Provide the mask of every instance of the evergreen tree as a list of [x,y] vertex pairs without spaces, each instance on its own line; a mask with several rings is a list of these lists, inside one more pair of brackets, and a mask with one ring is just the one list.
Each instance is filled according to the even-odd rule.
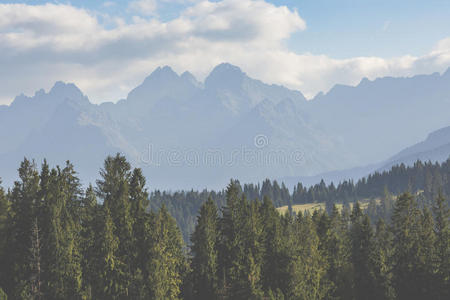
[[421,265],[419,252],[421,247],[420,230],[421,213],[413,196],[408,193],[404,193],[397,199],[392,220],[392,228],[394,236],[393,242],[395,246],[393,271],[394,277],[394,285],[398,299],[424,299],[423,284],[417,275],[423,271],[419,269]]
[[98,195],[103,201],[103,206],[108,208],[114,223],[114,235],[118,238],[119,244],[117,255],[117,259],[119,259],[124,266],[125,270],[123,275],[122,284],[125,288],[127,295],[130,290],[133,276],[132,272],[133,256],[128,254],[133,253],[133,226],[134,221],[131,214],[131,207],[129,189],[129,183],[131,175],[130,170],[131,168],[125,157],[118,154],[114,157],[110,156],[105,160],[103,169],[100,172],[102,179],[97,181],[97,191]]
[[351,226],[350,231],[352,246],[352,255],[353,271],[355,287],[355,299],[377,299],[372,297],[376,292],[374,288],[374,279],[372,275],[372,269],[370,257],[371,257],[371,252],[374,246],[373,237],[373,232],[368,214],[363,214],[358,201],[353,208],[351,219]]
[[261,215],[262,219],[264,248],[265,248],[262,270],[262,286],[267,292],[272,291],[272,294],[278,290],[279,294],[282,288],[287,289],[288,275],[287,267],[288,255],[286,251],[286,245],[288,238],[283,232],[283,227],[281,221],[281,217],[279,213],[275,208],[271,201],[268,197],[264,197],[262,206],[261,207]]
[[[5,283],[5,277],[7,276],[6,271],[6,259],[7,253],[6,253],[8,229],[8,216],[10,212],[9,207],[10,209],[10,204],[8,199],[5,194],[4,189],[0,186],[0,286],[3,286]],[[0,180],[0,184],[1,186],[1,178]]]
[[123,283],[125,267],[121,260],[117,256],[119,244],[118,238],[114,234],[115,226],[108,207],[106,206],[101,212],[100,216],[101,220],[99,233],[95,240],[95,246],[96,254],[94,258],[94,265],[96,273],[92,283],[93,287],[92,291],[93,299],[125,299],[127,296],[127,288]]
[[44,198],[41,217],[42,229],[42,279],[44,284],[42,288],[43,296],[48,299],[70,299],[81,297],[82,293],[82,277],[81,260],[78,219],[74,216],[74,208],[80,196],[79,180],[75,177],[72,165],[68,163],[62,171],[59,167],[50,171],[48,178],[48,190]]
[[287,293],[289,299],[324,299],[328,292],[329,284],[325,278],[326,272],[326,262],[321,255],[319,248],[319,239],[314,228],[313,222],[309,216],[302,217],[299,215],[294,227],[295,234],[292,238],[292,256],[289,265],[290,276],[289,277],[289,289]]
[[31,290],[30,295],[32,299],[41,299],[42,294],[41,289],[42,282],[41,281],[41,253],[40,255],[41,247],[41,238],[40,240],[38,221],[36,217],[33,223],[31,239],[32,241],[30,251],[31,279],[30,277],[31,283]]
[[81,266],[82,266],[83,282],[83,289],[87,299],[92,299],[92,284],[95,280],[96,272],[93,258],[95,257],[97,249],[95,249],[95,241],[99,234],[99,218],[100,208],[97,203],[96,195],[93,186],[89,185],[82,200],[81,213],[80,222],[81,220],[81,241],[80,245],[82,257]]
[[132,278],[131,283],[130,297],[137,299],[142,299],[146,296],[145,278],[148,274],[145,269],[148,259],[145,254],[145,228],[147,220],[147,215],[146,210],[149,206],[148,193],[146,187],[146,181],[141,169],[134,169],[130,181],[130,205],[133,228],[132,229],[133,235],[131,251],[128,255],[132,256],[131,267]]
[[348,232],[348,222],[344,215],[340,214],[336,207],[335,207],[330,218],[329,227],[326,234],[325,246],[326,252],[325,256],[328,260],[328,269],[327,273],[328,279],[331,283],[330,296],[342,299],[352,299],[354,294],[353,272],[351,260],[351,249],[350,240]]
[[435,225],[436,243],[435,245],[438,271],[436,280],[438,285],[437,290],[440,291],[437,295],[436,299],[448,299],[450,296],[450,211],[447,205],[444,197],[441,191],[435,201],[433,209],[435,217]]
[[374,299],[386,300],[395,299],[395,292],[392,285],[392,259],[393,249],[392,234],[388,229],[383,219],[379,219],[376,225],[375,241],[370,256],[370,262],[373,279],[373,284],[371,297]]
[[218,223],[218,213],[216,205],[211,198],[201,207],[196,228],[191,238],[192,245],[191,250],[193,255],[192,264],[193,279],[194,291],[196,299],[209,299],[213,300],[218,298],[218,286],[219,282],[218,277],[218,236],[219,232]]
[[14,299],[26,299],[30,297],[30,275],[31,273],[29,261],[29,250],[31,247],[31,241],[33,222],[36,216],[36,202],[39,197],[39,175],[36,169],[34,162],[24,159],[19,169],[19,176],[20,180],[15,182],[12,192],[10,196],[11,202],[11,212],[8,224],[7,252],[5,270],[8,275],[5,279],[5,289],[7,294]]
[[173,218],[168,214],[167,209],[163,206],[157,215],[151,218],[148,245],[148,255],[150,259],[147,266],[148,274],[148,288],[151,299],[179,299],[181,291],[181,287],[187,267],[183,251],[182,250],[183,245],[181,235]]

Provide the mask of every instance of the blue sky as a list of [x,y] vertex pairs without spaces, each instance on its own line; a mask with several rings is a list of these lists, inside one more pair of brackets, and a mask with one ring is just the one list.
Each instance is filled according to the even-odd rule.
[[[295,33],[288,41],[289,48],[299,53],[306,52],[329,55],[338,58],[347,58],[355,56],[371,56],[390,57],[403,55],[406,53],[414,55],[425,55],[437,41],[450,36],[450,1],[440,0],[429,0],[425,1],[411,0],[338,0],[271,0],[266,2],[272,3],[277,6],[286,6],[293,10],[296,9],[301,17],[306,21],[307,29],[301,32]],[[55,3],[65,3],[78,7],[119,16],[127,19],[137,12],[126,10],[131,1],[107,1],[79,0],[77,1],[50,1]],[[181,11],[193,3],[188,0],[157,1],[157,17],[166,21],[178,17]],[[49,1],[34,0],[30,1],[0,1],[0,3],[14,3],[43,4]]]
[[[381,76],[409,76],[420,73],[441,72],[450,66],[450,1],[382,0],[374,1],[326,0],[240,0],[203,1],[199,0],[159,0],[103,1],[82,0],[78,1],[0,1],[0,17],[7,21],[0,22],[0,51],[5,54],[0,79],[8,83],[7,88],[0,92],[0,103],[8,103],[20,92],[31,93],[41,87],[48,88],[57,80],[74,81],[95,102],[120,99],[156,67],[161,64],[168,64],[178,72],[189,70],[202,81],[215,64],[226,61],[236,64],[252,76],[271,83],[282,84],[302,91],[310,98],[320,91],[326,91],[336,83],[357,84],[363,76],[372,79]],[[41,75],[44,68],[46,75]]]

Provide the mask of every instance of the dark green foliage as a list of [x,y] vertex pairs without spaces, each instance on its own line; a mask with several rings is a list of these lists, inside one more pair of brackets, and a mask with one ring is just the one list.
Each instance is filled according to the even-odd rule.
[[219,267],[218,253],[219,225],[218,227],[219,218],[217,208],[211,198],[201,207],[196,228],[192,235],[191,240],[192,244],[191,249],[193,257],[191,265],[193,274],[192,276],[195,296],[198,299],[209,299],[213,300],[218,298],[219,277],[218,269]]
[[444,292],[440,295],[438,295],[436,299],[446,299],[450,298],[450,211],[442,194],[440,192],[436,200],[433,209],[435,217],[435,224],[434,229],[436,237],[435,247],[437,263],[438,267],[436,279],[437,289]]
[[[3,259],[6,259],[7,241],[6,236],[7,238],[8,222],[8,217],[10,210],[10,204],[8,200],[2,187],[0,185],[0,243],[0,282],[1,282],[7,279],[3,278],[6,276],[6,264],[7,262]],[[1,178],[0,183],[1,185]]]
[[[394,166],[388,171],[376,172],[356,182],[351,181],[343,181],[336,186],[332,183],[327,185],[323,180],[319,183],[312,186],[306,187],[299,183],[294,188],[291,194],[282,182],[281,186],[275,181],[266,180],[260,185],[249,184],[239,185],[240,193],[244,194],[248,200],[263,199],[266,195],[276,207],[287,206],[289,210],[292,205],[317,202],[325,203],[326,211],[331,214],[334,204],[340,203],[349,208],[349,204],[358,201],[370,199],[368,213],[372,224],[376,224],[379,218],[383,218],[385,222],[389,224],[393,210],[395,195],[408,191],[414,194],[419,194],[422,199],[421,203],[431,206],[440,191],[447,200],[447,205],[450,204],[450,159],[441,164],[428,162],[424,163],[417,161],[412,167],[407,167],[403,164]],[[226,191],[217,192],[204,190],[200,192],[191,190],[172,193],[156,191],[150,194],[150,207],[157,210],[164,204],[175,219],[182,231],[184,240],[188,242],[196,224],[196,217],[202,204],[211,197],[218,207],[226,206]]]
[[0,288],[0,300],[7,300],[8,298],[6,293]]
[[[356,186],[351,182],[326,186],[324,182],[308,189],[299,184],[291,197],[283,185],[266,181],[261,185],[242,185],[232,180],[225,192],[191,192],[148,194],[145,180],[140,169],[133,169],[122,155],[106,158],[96,190],[91,185],[83,192],[73,167],[68,161],[64,168],[50,168],[45,161],[39,173],[32,161],[24,160],[19,170],[19,179],[7,194],[0,187],[0,285],[11,299],[292,299],[448,299],[450,288],[450,238],[447,175],[439,172],[448,169],[448,162],[440,166],[417,163],[414,168],[397,167],[388,172],[361,180]],[[295,215],[291,212],[281,215],[274,206],[308,200],[310,196],[317,201],[326,202],[327,210]],[[189,253],[184,245],[182,235],[170,211],[188,215],[181,223],[189,219],[194,229]],[[372,193],[368,210],[364,211],[357,201],[350,210],[349,202],[364,193]],[[397,200],[389,192],[398,190],[387,178],[415,193],[402,193]],[[339,210],[332,198],[342,195],[343,209]],[[199,215],[192,222],[189,210],[198,207]],[[186,212],[180,209],[192,199],[192,205]],[[383,194],[380,204],[373,200]],[[418,190],[424,179],[424,192]],[[6,295],[0,289],[0,299]]]

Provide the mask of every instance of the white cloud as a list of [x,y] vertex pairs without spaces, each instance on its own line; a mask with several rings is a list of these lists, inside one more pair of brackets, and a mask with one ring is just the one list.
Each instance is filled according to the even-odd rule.
[[111,7],[115,6],[116,3],[112,1],[106,1],[101,4],[105,7]]
[[155,0],[136,0],[138,1],[134,1],[130,2],[129,7],[132,11],[141,15],[143,15],[152,16],[156,14],[157,6],[157,1]]
[[123,97],[157,66],[169,65],[179,72],[190,69],[200,80],[204,78],[215,65],[225,61],[238,65],[251,76],[270,83],[282,84],[301,91],[310,97],[320,91],[326,91],[336,84],[356,84],[364,77],[373,78],[386,75],[403,76],[445,70],[450,64],[450,38],[441,41],[427,55],[420,57],[406,56],[389,59],[374,57],[358,57],[347,59],[334,59],[328,56],[307,53],[299,54],[288,50],[285,42],[293,33],[306,29],[306,24],[297,11],[293,11],[283,6],[276,6],[260,0],[224,0],[219,2],[195,1],[174,20],[166,22],[153,18],[133,17],[131,23],[113,16],[99,18],[96,13],[68,5],[47,4],[35,6],[20,4],[0,4],[0,80],[2,87],[0,94],[0,103],[10,102],[14,96],[22,92],[30,93],[43,87],[48,89],[54,81],[62,80],[76,83],[93,101],[117,100]]

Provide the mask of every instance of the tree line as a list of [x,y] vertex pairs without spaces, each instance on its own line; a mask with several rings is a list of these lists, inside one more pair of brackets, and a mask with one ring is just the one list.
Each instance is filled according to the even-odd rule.
[[[284,183],[279,184],[276,180],[265,180],[260,184],[242,184],[236,183],[247,199],[262,199],[268,196],[276,207],[287,206],[309,203],[325,203],[330,214],[334,204],[342,204],[347,205],[363,199],[370,202],[370,214],[371,220],[374,224],[380,216],[389,222],[393,204],[393,197],[403,192],[408,191],[413,194],[417,194],[418,201],[430,206],[440,191],[445,197],[450,205],[450,159],[442,163],[434,163],[417,161],[413,166],[407,166],[403,164],[393,166],[390,170],[373,173],[355,182],[351,180],[345,180],[336,185],[332,183],[327,185],[322,179],[320,183],[307,187],[298,182],[291,193]],[[182,231],[184,240],[188,242],[196,223],[196,217],[201,206],[210,196],[218,207],[224,206],[226,202],[226,191],[210,191],[206,190],[200,191],[184,191],[168,192],[156,190],[150,194],[150,207],[157,210],[164,204],[170,213],[177,221]],[[381,199],[381,203],[374,203],[376,198]]]
[[[45,161],[39,170],[33,162],[26,159],[20,164],[18,181],[7,191],[0,189],[0,297],[15,299],[447,299],[450,295],[450,242],[449,211],[443,185],[432,200],[424,202],[418,196],[407,192],[400,195],[393,203],[388,222],[383,218],[377,218],[375,224],[357,201],[351,211],[347,205],[340,211],[335,204],[329,210],[316,211],[312,214],[280,214],[269,196],[257,197],[256,190],[232,180],[226,190],[217,194],[191,192],[191,195],[202,195],[204,202],[198,206],[198,212],[188,246],[184,243],[180,229],[165,204],[155,209],[146,187],[146,181],[140,169],[133,169],[122,155],[106,158],[96,185],[83,190],[73,165],[67,162],[66,166],[51,168]],[[212,197],[218,195],[222,198],[220,207]]]

